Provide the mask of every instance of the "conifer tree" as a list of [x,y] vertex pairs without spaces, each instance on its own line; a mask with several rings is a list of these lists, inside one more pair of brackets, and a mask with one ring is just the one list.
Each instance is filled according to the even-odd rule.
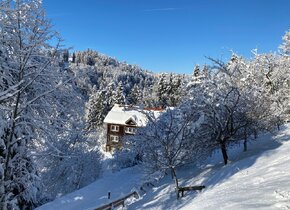
[[64,62],[68,62],[69,60],[69,51],[68,50],[64,50],[63,55],[63,60]]
[[141,102],[142,98],[142,93],[137,85],[135,84],[133,87],[133,88],[131,92],[128,97],[129,104],[136,105]]
[[117,88],[113,93],[112,100],[114,103],[115,104],[125,105],[126,103],[126,101],[124,93],[124,88],[122,83],[121,80],[118,84]]
[[160,76],[159,80],[157,84],[157,93],[158,105],[163,106],[161,107],[165,107],[167,105],[166,100],[166,93],[167,89],[166,84],[166,75],[162,73]]
[[110,110],[111,109],[111,105],[108,102],[108,97],[107,99],[108,94],[107,94],[106,90],[101,90],[96,93],[91,95],[88,102],[87,107],[87,116],[86,116],[89,130],[94,129],[103,124],[103,121],[107,114]]
[[200,76],[200,70],[199,65],[195,65],[193,73],[193,76],[196,77]]
[[73,52],[72,57],[72,63],[75,63],[76,61],[76,57],[75,52]]
[[195,65],[191,81],[189,83],[187,86],[188,86],[187,88],[191,89],[196,87],[197,85],[201,83],[201,76],[202,78],[200,70],[199,65]]
[[207,65],[205,65],[207,64],[203,65],[202,74],[204,77],[208,77],[209,75],[209,69]]
[[172,85],[172,92],[169,99],[170,101],[170,106],[176,107],[179,103],[182,96],[182,80],[181,75],[175,75],[172,81],[171,87]]
[[282,48],[283,53],[287,54],[290,53],[290,30],[288,30],[283,37],[283,43],[280,47],[281,50]]

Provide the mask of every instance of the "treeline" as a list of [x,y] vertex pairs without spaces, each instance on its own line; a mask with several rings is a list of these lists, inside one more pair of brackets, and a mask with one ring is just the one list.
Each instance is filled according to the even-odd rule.
[[105,117],[114,104],[133,105],[137,105],[147,107],[157,107],[176,106],[180,101],[182,97],[184,88],[190,79],[190,76],[170,73],[154,74],[152,72],[144,70],[137,66],[128,64],[124,62],[120,62],[113,58],[101,54],[93,50],[89,49],[85,51],[79,51],[73,52],[70,56],[72,61],[69,69],[74,73],[77,80],[76,85],[81,89],[84,96],[88,98],[88,101],[86,107],[86,118],[88,130],[95,130],[102,126]]
[[146,173],[154,177],[158,175],[163,176],[168,172],[172,173],[177,187],[179,186],[177,172],[178,167],[190,163],[196,163],[202,159],[210,157],[213,151],[220,150],[224,164],[227,164],[229,159],[228,150],[229,146],[243,143],[245,152],[249,142],[256,138],[259,133],[276,129],[289,120],[290,108],[289,94],[290,88],[290,58],[288,54],[290,47],[289,40],[290,30],[284,37],[281,54],[259,54],[255,51],[252,59],[246,59],[233,53],[230,60],[226,63],[219,60],[210,59],[213,64],[210,68],[206,67],[202,72],[196,65],[192,78],[183,91],[186,93],[179,104],[174,108],[168,107],[163,115],[157,119],[152,115],[148,115],[149,122],[146,127],[138,129],[137,134],[123,139],[125,148],[115,154],[117,163],[122,167],[130,166],[139,163],[144,168]]

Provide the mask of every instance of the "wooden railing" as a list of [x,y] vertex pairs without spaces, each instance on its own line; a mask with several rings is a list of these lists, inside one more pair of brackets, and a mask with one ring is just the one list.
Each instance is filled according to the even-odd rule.
[[112,210],[114,208],[122,205],[124,208],[125,204],[125,201],[129,198],[133,197],[137,199],[139,198],[139,196],[137,192],[135,191],[127,195],[126,196],[112,202],[108,204],[102,206],[95,209],[93,210]]
[[200,191],[206,187],[202,185],[203,186],[191,186],[179,187],[177,190],[177,198],[180,198],[180,194],[181,192],[181,197],[184,197],[184,192],[187,191],[198,191],[196,190]]

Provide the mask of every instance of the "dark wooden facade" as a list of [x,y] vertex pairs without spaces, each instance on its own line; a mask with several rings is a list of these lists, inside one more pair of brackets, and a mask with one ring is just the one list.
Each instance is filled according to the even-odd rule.
[[[126,135],[132,135],[135,133],[126,133],[125,130],[127,128],[132,128],[136,131],[137,126],[133,123],[129,121],[127,125],[114,124],[108,123],[106,127],[107,131],[107,136],[106,151],[109,152],[113,150],[114,149],[118,149],[122,148],[123,144],[122,141],[122,137]],[[112,130],[112,126],[118,126],[118,130]],[[118,141],[114,140],[111,139],[115,137],[116,136],[118,137]]]

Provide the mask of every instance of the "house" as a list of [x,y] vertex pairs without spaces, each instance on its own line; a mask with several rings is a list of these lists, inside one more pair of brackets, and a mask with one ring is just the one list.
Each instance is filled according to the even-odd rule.
[[104,122],[107,132],[106,151],[108,152],[114,149],[120,149],[122,146],[122,137],[125,135],[134,135],[138,127],[143,127],[147,125],[148,120],[145,113],[153,112],[154,116],[158,117],[163,110],[161,109],[143,109],[139,107],[135,106],[127,106],[115,104],[114,106],[104,119]]

